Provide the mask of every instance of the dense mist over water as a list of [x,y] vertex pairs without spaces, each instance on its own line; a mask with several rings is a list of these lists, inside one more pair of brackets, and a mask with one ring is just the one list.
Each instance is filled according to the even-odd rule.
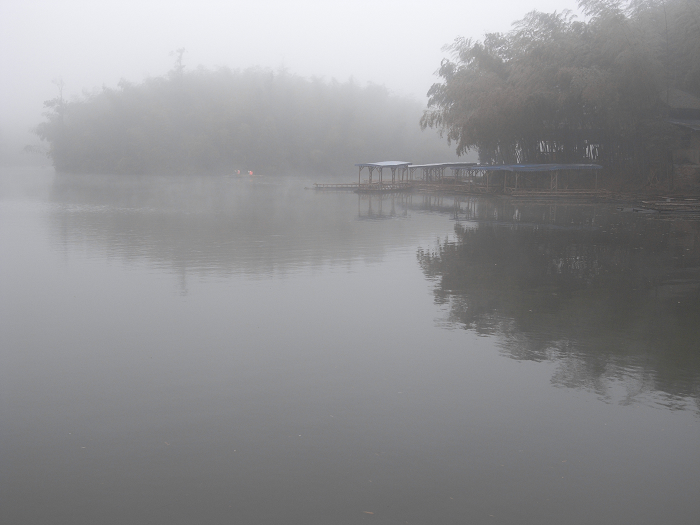
[[185,48],[184,63],[188,71],[226,67],[234,70],[258,67],[287,72],[309,79],[344,82],[352,78],[361,87],[371,84],[384,86],[393,93],[415,99],[422,105],[443,55],[441,47],[460,35],[480,37],[486,32],[507,30],[512,22],[533,9],[552,10],[576,9],[575,1],[541,0],[530,3],[501,0],[478,6],[451,1],[432,2],[429,11],[423,2],[390,1],[322,2],[313,0],[237,2],[229,4],[211,0],[200,2],[121,1],[87,2],[81,0],[28,2],[9,0],[0,4],[0,61],[4,72],[0,80],[0,159],[7,163],[27,162],[27,157],[20,153],[26,144],[37,142],[30,130],[40,122],[43,102],[59,95],[54,80],[61,79],[65,84],[63,95],[69,101],[106,87],[114,90],[122,79],[136,83],[165,74],[173,66],[175,50]]
[[51,170],[0,170],[0,420],[0,516],[9,523],[189,523],[196,521],[331,523],[479,522],[526,523],[693,523],[698,516],[700,362],[696,345],[700,259],[697,222],[620,211],[612,204],[528,204],[507,199],[424,195],[367,196],[306,190],[310,179],[267,177],[244,179],[227,176],[109,176],[56,174]]
[[37,128],[38,136],[46,141],[53,164],[60,172],[110,174],[196,173],[207,172],[235,175],[283,175],[310,173],[323,177],[354,174],[353,166],[359,159],[382,158],[409,158],[416,163],[438,159],[455,161],[458,157],[435,132],[422,132],[417,124],[423,111],[419,103],[392,95],[386,89],[374,86],[362,88],[354,83],[310,81],[294,75],[261,69],[185,72],[179,56],[177,65],[167,75],[139,84],[121,83],[118,89],[104,91],[70,103],[59,97],[47,102],[46,118]]
[[[699,1],[553,0],[473,2],[268,0],[6,1],[0,3],[0,439],[0,523],[29,525],[352,524],[654,525],[700,523],[700,226],[698,214],[700,182],[697,159],[700,88],[700,5]],[[515,172],[513,194],[506,174],[485,180],[503,193],[457,193],[481,188],[449,177],[357,193],[346,191],[358,181],[357,162],[606,163],[596,174]],[[670,195],[655,209],[621,201],[624,188]],[[576,184],[615,191],[575,193]]]

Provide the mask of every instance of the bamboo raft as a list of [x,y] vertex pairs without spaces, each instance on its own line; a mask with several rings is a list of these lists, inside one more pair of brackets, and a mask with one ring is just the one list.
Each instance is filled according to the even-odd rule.
[[333,191],[357,191],[359,185],[355,183],[344,184],[330,183],[314,183],[314,189],[318,190]]
[[314,183],[314,188],[318,190],[329,191],[352,191],[358,193],[391,193],[413,191],[415,184],[410,182],[378,182],[368,183],[366,182],[361,184],[353,183],[346,184],[324,183]]
[[494,187],[489,188],[481,185],[462,183],[455,184],[449,183],[418,183],[415,187],[416,190],[423,193],[449,194],[460,195],[490,195],[498,193],[498,188]]
[[552,199],[561,198],[564,199],[582,199],[609,198],[612,196],[609,191],[596,189],[582,190],[556,189],[558,190],[514,190],[505,193],[512,197],[525,198]]
[[611,192],[604,190],[520,190],[508,191],[504,194],[498,186],[486,187],[481,185],[460,183],[428,183],[415,182],[376,183],[314,183],[314,189],[324,191],[352,191],[358,193],[385,193],[412,192],[459,195],[495,195],[499,194],[516,198],[549,199],[574,199],[611,198]]
[[356,191],[358,193],[386,193],[409,192],[414,190],[415,185],[409,182],[393,182],[389,183],[371,183],[359,185]]
[[669,216],[681,216],[684,218],[700,218],[700,199],[696,198],[671,198],[673,197],[662,200],[642,201],[643,209],[650,210]]

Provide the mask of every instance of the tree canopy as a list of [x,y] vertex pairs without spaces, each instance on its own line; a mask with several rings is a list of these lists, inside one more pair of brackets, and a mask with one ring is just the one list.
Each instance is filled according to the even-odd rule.
[[57,169],[70,172],[131,173],[250,170],[267,173],[285,173],[293,171],[308,171],[332,174],[351,167],[356,163],[395,158],[426,162],[453,154],[440,138],[423,134],[417,124],[423,108],[418,102],[391,94],[386,88],[374,85],[362,87],[351,81],[343,83],[304,78],[285,72],[259,68],[244,70],[219,69],[186,71],[182,63],[182,50],[178,50],[176,65],[166,76],[149,79],[139,84],[122,81],[116,89],[105,88],[68,102],[61,96],[46,102],[45,121],[38,126],[37,134],[49,143],[51,156]]
[[610,169],[641,173],[656,169],[667,159],[669,146],[676,140],[677,130],[661,118],[663,89],[678,88],[700,95],[700,2],[696,0],[579,0],[587,21],[579,21],[568,11],[549,14],[533,11],[514,24],[511,32],[488,34],[480,41],[459,37],[445,49],[451,56],[443,60],[437,75],[442,79],[429,90],[429,107],[421,120],[421,126],[437,128],[455,145],[458,155],[476,148],[483,163],[548,162],[600,162]]

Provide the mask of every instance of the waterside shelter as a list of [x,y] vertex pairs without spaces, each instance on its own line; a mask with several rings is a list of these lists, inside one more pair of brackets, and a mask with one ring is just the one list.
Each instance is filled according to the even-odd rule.
[[[391,192],[416,190],[423,191],[482,194],[487,193],[499,193],[515,195],[535,194],[539,195],[562,196],[566,194],[573,196],[593,196],[599,193],[598,186],[598,171],[603,167],[596,164],[528,164],[486,165],[466,162],[454,163],[413,164],[404,161],[384,161],[379,162],[355,164],[358,168],[358,184],[316,184],[316,189],[351,189],[362,193]],[[385,181],[383,175],[385,168],[391,172],[391,182]],[[369,178],[362,180],[362,174],[366,167]],[[548,179],[542,176],[548,174]]]
[[[451,166],[452,174],[448,181],[443,178],[442,182],[451,182],[458,184],[468,183],[472,188],[491,193],[501,192],[509,194],[521,193],[529,191],[557,193],[561,191],[572,192],[592,191],[596,192],[598,188],[598,171],[603,167],[597,164],[521,164],[499,165],[479,165]],[[549,181],[541,176],[545,174],[549,174]],[[580,178],[584,174],[584,181]],[[592,178],[586,175],[593,175]]]
[[[399,191],[409,189],[412,178],[413,172],[409,170],[410,162],[400,161],[384,161],[380,162],[355,164],[358,168],[358,191]],[[383,182],[383,170],[388,168],[391,172],[391,183],[387,184]],[[362,177],[362,172],[365,167],[369,173],[368,179],[363,184]],[[378,181],[373,181],[373,175],[376,170],[378,177]]]

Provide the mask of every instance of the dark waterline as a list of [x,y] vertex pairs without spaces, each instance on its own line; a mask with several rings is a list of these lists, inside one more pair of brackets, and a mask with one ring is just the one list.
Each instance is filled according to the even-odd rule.
[[5,523],[536,523],[697,523],[700,519],[700,286],[700,231],[697,223],[635,216],[606,205],[535,205],[505,201],[406,196],[375,198],[308,192],[309,181],[265,178],[254,181],[217,177],[99,177],[55,175],[51,171],[7,170],[0,173],[0,473],[0,515]]

